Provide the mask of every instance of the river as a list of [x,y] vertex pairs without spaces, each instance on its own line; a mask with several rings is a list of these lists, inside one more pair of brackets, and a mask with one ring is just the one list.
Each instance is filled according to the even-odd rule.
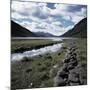
[[51,53],[56,52],[59,50],[61,49],[59,48],[61,48],[63,43],[58,43],[60,44],[55,44],[50,46],[46,46],[42,48],[38,49],[34,49],[29,51],[26,51],[22,53],[15,53],[11,54],[11,61],[17,61],[21,60],[25,57],[30,58],[28,57],[33,57],[39,55],[47,53]]

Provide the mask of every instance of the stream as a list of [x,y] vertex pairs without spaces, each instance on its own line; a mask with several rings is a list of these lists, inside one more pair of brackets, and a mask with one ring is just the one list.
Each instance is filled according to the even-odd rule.
[[60,51],[60,47],[61,48],[63,43],[57,43],[59,44],[55,44],[50,46],[46,46],[42,48],[38,49],[34,49],[29,51],[26,51],[22,53],[15,53],[11,54],[11,61],[17,61],[21,60],[25,57],[27,57],[27,58],[36,56],[41,55],[47,53],[53,53],[58,51],[59,49]]

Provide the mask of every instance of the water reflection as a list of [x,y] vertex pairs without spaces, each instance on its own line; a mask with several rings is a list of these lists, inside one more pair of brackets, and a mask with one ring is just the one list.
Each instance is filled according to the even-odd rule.
[[55,44],[51,46],[48,46],[38,49],[35,50],[35,49],[28,51],[26,51],[22,53],[15,53],[11,55],[11,60],[13,61],[18,60],[16,61],[23,59],[25,57],[31,57],[36,56],[41,54],[50,53],[57,52],[57,51],[61,49],[59,48],[61,48],[63,43],[58,43],[60,44]]

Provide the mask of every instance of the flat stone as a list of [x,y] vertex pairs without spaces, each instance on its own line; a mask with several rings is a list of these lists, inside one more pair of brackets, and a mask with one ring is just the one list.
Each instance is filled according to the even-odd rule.
[[75,66],[71,65],[69,65],[68,68],[68,70],[71,70],[75,68]]
[[70,54],[66,54],[66,58],[64,59],[77,59],[77,56],[74,54],[68,55]]
[[70,58],[71,60],[69,61],[73,60],[77,60],[77,56],[73,55],[72,54]]
[[75,61],[71,61],[71,63],[73,66],[77,66],[78,64],[77,60],[73,60]]
[[68,69],[70,70],[75,68],[75,65],[76,67],[78,63],[76,62],[78,61],[73,61],[69,63],[68,64]]
[[79,73],[75,72],[72,70],[72,73],[71,71],[68,77],[68,80],[71,82],[76,83],[80,83],[80,78]]
[[62,69],[63,71],[68,72],[68,64],[66,63],[64,63]]
[[60,77],[55,77],[54,82],[54,86],[65,86],[66,85],[66,81]]
[[73,53],[77,53],[76,50],[76,49],[73,49],[67,52],[69,53],[67,54],[72,55]]
[[70,83],[70,86],[75,86],[80,85],[80,83]]
[[76,53],[75,51],[71,54],[76,57],[77,55],[77,51]]
[[81,69],[79,65],[77,66],[72,70],[68,71],[71,73],[79,74]]
[[70,58],[66,58],[65,60],[64,58],[64,63],[69,63],[70,62]]
[[80,78],[74,77],[71,75],[69,77],[69,81],[73,83],[79,83],[80,82],[79,79]]

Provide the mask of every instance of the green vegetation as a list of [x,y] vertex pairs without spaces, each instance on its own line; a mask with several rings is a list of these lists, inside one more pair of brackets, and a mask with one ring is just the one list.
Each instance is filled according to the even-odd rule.
[[[53,80],[57,73],[57,72],[63,64],[63,60],[65,57],[67,49],[69,46],[71,42],[75,42],[76,46],[77,44],[78,50],[78,59],[79,63],[82,67],[83,68],[81,72],[82,74],[82,78],[85,79],[87,78],[87,50],[86,52],[87,48],[86,39],[77,39],[73,40],[69,39],[70,40],[66,39],[68,40],[63,40],[64,45],[63,46],[60,50],[55,53],[50,53],[52,54],[47,53],[43,55],[36,56],[32,58],[26,58],[26,56],[23,60],[14,62],[11,63],[11,88],[14,89],[31,88],[48,87],[53,87]],[[11,47],[12,45],[12,51],[16,50],[16,49],[21,47],[28,48],[28,47],[30,48],[34,46],[34,47],[40,45],[46,45],[46,44],[50,45],[50,43],[57,43],[59,42],[55,42],[48,40],[30,40],[32,41],[26,40],[12,40]]]
[[12,39],[11,42],[11,49],[12,47],[11,51],[12,53],[15,52],[19,51],[20,52],[21,51],[22,52],[26,50],[36,49],[46,46],[53,45],[54,44],[62,42],[60,41],[52,41],[50,40],[38,39],[39,40],[35,39],[31,40],[33,39],[24,39],[26,40],[22,39]]
[[83,85],[86,84],[87,84],[87,39],[85,38],[79,38],[75,40],[71,39],[73,40],[65,40],[66,44],[66,46],[67,48],[69,44],[70,45],[71,42],[74,42],[76,45],[78,49],[77,51],[78,57],[77,57],[79,65],[80,65],[81,69],[79,70],[81,70],[80,74],[81,72],[81,77],[82,81],[84,81]]

